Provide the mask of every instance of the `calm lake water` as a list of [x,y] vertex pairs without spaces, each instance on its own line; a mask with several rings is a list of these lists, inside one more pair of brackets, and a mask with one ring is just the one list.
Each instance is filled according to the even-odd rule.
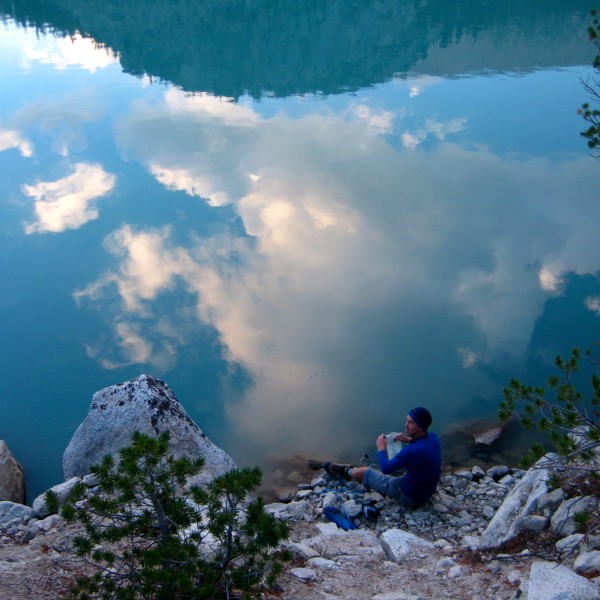
[[269,458],[299,454],[357,460],[379,433],[400,428],[409,407],[428,405],[438,434],[469,418],[494,418],[503,387],[513,375],[539,385],[550,371],[554,355],[598,340],[600,319],[600,163],[589,156],[577,108],[588,99],[582,85],[596,50],[585,35],[594,2],[553,0],[519,2],[383,0],[209,1],[0,1],[0,320],[2,379],[0,434],[26,469],[29,499],[62,479],[61,456],[97,390],[147,372],[166,381],[198,425],[240,464],[269,466]]

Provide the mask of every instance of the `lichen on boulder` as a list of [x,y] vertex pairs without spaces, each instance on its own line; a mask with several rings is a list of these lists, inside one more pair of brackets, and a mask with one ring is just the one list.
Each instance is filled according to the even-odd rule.
[[117,458],[120,449],[130,445],[133,432],[138,431],[147,435],[158,435],[164,431],[169,431],[171,454],[176,458],[186,457],[191,458],[204,457],[205,465],[201,473],[191,482],[201,485],[236,467],[232,458],[223,450],[215,445],[189,416],[166,383],[151,376],[141,375],[135,379],[105,388],[95,393],[87,416],[77,429],[63,455],[63,468],[65,479],[87,476],[92,465],[99,463],[107,453]]

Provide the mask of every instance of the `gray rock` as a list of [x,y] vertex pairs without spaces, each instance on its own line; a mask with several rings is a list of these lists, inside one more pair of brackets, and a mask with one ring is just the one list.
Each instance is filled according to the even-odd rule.
[[585,552],[579,555],[575,561],[574,566],[576,572],[588,578],[600,576],[600,551],[591,551],[589,552]]
[[409,594],[401,590],[396,591],[383,593],[372,596],[371,600],[426,600],[423,596],[417,595]]
[[491,506],[487,505],[485,505],[482,510],[483,515],[487,518],[490,519],[494,517],[495,511]]
[[205,468],[191,483],[204,484],[235,467],[235,463],[228,454],[213,444],[187,414],[164,381],[144,375],[133,380],[106,388],[95,393],[87,416],[73,436],[63,456],[63,467],[65,478],[88,475],[91,465],[99,463],[106,454],[111,454],[118,460],[119,450],[131,444],[131,438],[134,431],[154,436],[166,431],[170,432],[170,451],[175,458],[186,457],[192,459],[200,457],[205,458]]
[[364,494],[364,502],[367,503],[371,502],[374,503],[381,502],[384,498],[384,496],[378,492],[374,491],[371,491]]
[[441,571],[446,570],[456,565],[456,561],[451,557],[445,557],[441,559],[440,559],[437,564],[438,570]]
[[[81,478],[77,477],[73,477],[62,483],[52,487],[49,491],[55,492],[60,502],[67,499],[76,484],[80,482]],[[48,517],[50,513],[46,504],[45,493],[43,493],[34,500],[32,507],[38,517],[41,519]]]
[[320,474],[318,475],[312,479],[311,484],[310,484],[313,488],[321,486],[326,486],[327,484],[327,479],[325,475],[324,474]]
[[359,516],[362,512],[362,505],[358,504],[355,500],[351,499],[345,502],[344,502],[342,506],[347,515],[351,518],[355,518]]
[[538,511],[542,514],[549,513],[553,513],[564,500],[565,496],[564,492],[561,488],[557,488],[540,497],[538,503]]
[[299,579],[304,581],[308,581],[316,579],[317,575],[316,571],[314,569],[302,568],[290,568],[290,573]]
[[486,474],[481,467],[477,466],[472,467],[471,471],[475,479],[479,479],[483,478]]
[[449,510],[454,511],[458,511],[463,508],[463,504],[454,497],[439,490],[436,495],[439,502]]
[[309,498],[312,494],[313,493],[311,489],[307,489],[303,490],[299,490],[296,494],[296,498],[297,500],[301,500]]
[[289,520],[290,516],[288,509],[288,504],[282,503],[273,503],[265,505],[265,511],[270,514],[281,520]]
[[64,520],[58,515],[54,514],[40,520],[36,520],[31,524],[31,528],[36,532],[46,532],[50,531],[54,527],[60,525]]
[[565,537],[576,532],[577,527],[574,521],[574,515],[579,512],[586,510],[591,510],[595,505],[594,498],[587,496],[585,497],[575,497],[564,500],[551,518],[551,526],[555,533],[561,537]]
[[486,472],[487,475],[497,481],[501,480],[505,476],[509,474],[511,470],[508,466],[502,465],[499,465],[489,468]]
[[311,508],[309,503],[305,501],[295,501],[287,504],[287,510],[292,520],[303,520],[308,513]]
[[430,548],[434,548],[433,544],[409,532],[397,529],[390,529],[382,534],[381,539],[381,546],[388,557],[391,561],[399,564],[406,558],[413,548],[419,548],[423,549]]
[[378,558],[384,558],[384,554],[377,536],[367,530],[359,529],[346,532],[337,528],[334,523],[317,523],[316,526],[320,533],[313,537],[303,541],[304,544],[316,550],[319,554],[325,558],[333,558],[341,556],[348,556]]
[[549,520],[548,518],[543,516],[537,515],[525,515],[521,520],[519,524],[522,529],[527,530],[539,532],[544,530],[548,526]]
[[561,564],[540,561],[531,564],[527,600],[600,600],[600,593],[595,585],[583,577],[575,573],[565,566]]
[[293,554],[305,559],[313,558],[318,556],[318,553],[314,549],[309,547],[304,544],[296,542],[286,541],[281,543],[281,548],[290,550]]
[[586,544],[589,550],[600,550],[600,535],[588,535],[587,537]]
[[[431,517],[431,512],[424,508],[420,508],[422,509],[416,509],[411,512],[411,517],[418,522],[422,522],[427,520]],[[409,512],[411,511],[406,511]]]
[[473,517],[469,513],[465,511],[461,511],[460,515],[451,519],[450,522],[453,526],[458,528],[467,526],[473,523]]
[[27,527],[26,529],[22,531],[22,537],[21,539],[22,543],[27,543],[33,539],[34,539],[37,534],[37,531],[32,527]]
[[308,559],[307,564],[311,567],[326,570],[339,569],[339,564],[332,560],[327,559],[320,557],[316,557]]
[[303,481],[303,477],[297,471],[293,471],[288,475],[287,479],[295,483],[299,483]]
[[466,535],[462,538],[461,545],[463,547],[472,550],[477,550],[480,546],[480,537],[471,535]]
[[474,436],[475,443],[478,444],[490,446],[494,444],[499,440],[502,435],[503,431],[502,427],[496,426],[483,431]]
[[453,479],[452,484],[453,488],[458,491],[467,487],[470,480],[466,477],[471,477],[472,479],[472,475],[469,471],[467,476],[463,477],[458,475]]
[[547,462],[542,457],[515,486],[506,498],[488,525],[481,537],[481,548],[485,549],[498,547],[507,541],[515,537],[520,532],[524,517],[534,512],[537,506],[538,499],[547,492],[548,470],[542,466]]
[[88,474],[82,478],[83,483],[88,487],[94,487],[98,485],[99,483],[98,477],[94,474]]
[[459,565],[454,565],[456,566],[451,567],[448,572],[447,575],[451,579],[459,577],[463,577],[465,573],[464,567],[463,567]]
[[0,501],[8,501],[21,504],[25,503],[25,480],[22,466],[16,460],[10,451],[5,441],[0,440]]
[[561,558],[565,558],[573,553],[581,547],[582,542],[584,538],[584,534],[573,534],[561,539],[556,542],[555,546]]
[[522,578],[522,574],[519,570],[515,569],[513,569],[513,570],[506,574],[506,577],[509,582],[513,584],[518,584],[521,582]]
[[0,501],[0,530],[5,531],[9,531],[16,528],[20,525],[26,523],[30,520],[36,517],[35,511],[31,508],[22,504],[9,501]]

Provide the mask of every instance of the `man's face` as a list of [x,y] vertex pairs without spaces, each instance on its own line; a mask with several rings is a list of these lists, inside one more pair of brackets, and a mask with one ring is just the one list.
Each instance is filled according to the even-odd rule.
[[411,437],[415,437],[423,434],[424,433],[421,429],[411,417],[407,414],[405,424],[405,433]]

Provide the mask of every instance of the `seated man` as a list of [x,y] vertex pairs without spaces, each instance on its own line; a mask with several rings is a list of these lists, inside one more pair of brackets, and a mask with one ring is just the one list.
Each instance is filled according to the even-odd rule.
[[[436,435],[427,431],[433,420],[428,410],[422,407],[417,407],[408,412],[405,423],[405,433],[398,434],[394,440],[409,443],[390,460],[387,456],[387,439],[384,433],[378,436],[375,443],[378,451],[378,459],[381,472],[377,471],[370,467],[357,467],[330,462],[309,461],[309,466],[314,469],[323,468],[331,475],[358,482],[367,488],[389,496],[407,508],[416,508],[426,503],[434,493],[441,474],[441,450],[439,441]],[[400,478],[390,474],[404,468],[407,473]]]

